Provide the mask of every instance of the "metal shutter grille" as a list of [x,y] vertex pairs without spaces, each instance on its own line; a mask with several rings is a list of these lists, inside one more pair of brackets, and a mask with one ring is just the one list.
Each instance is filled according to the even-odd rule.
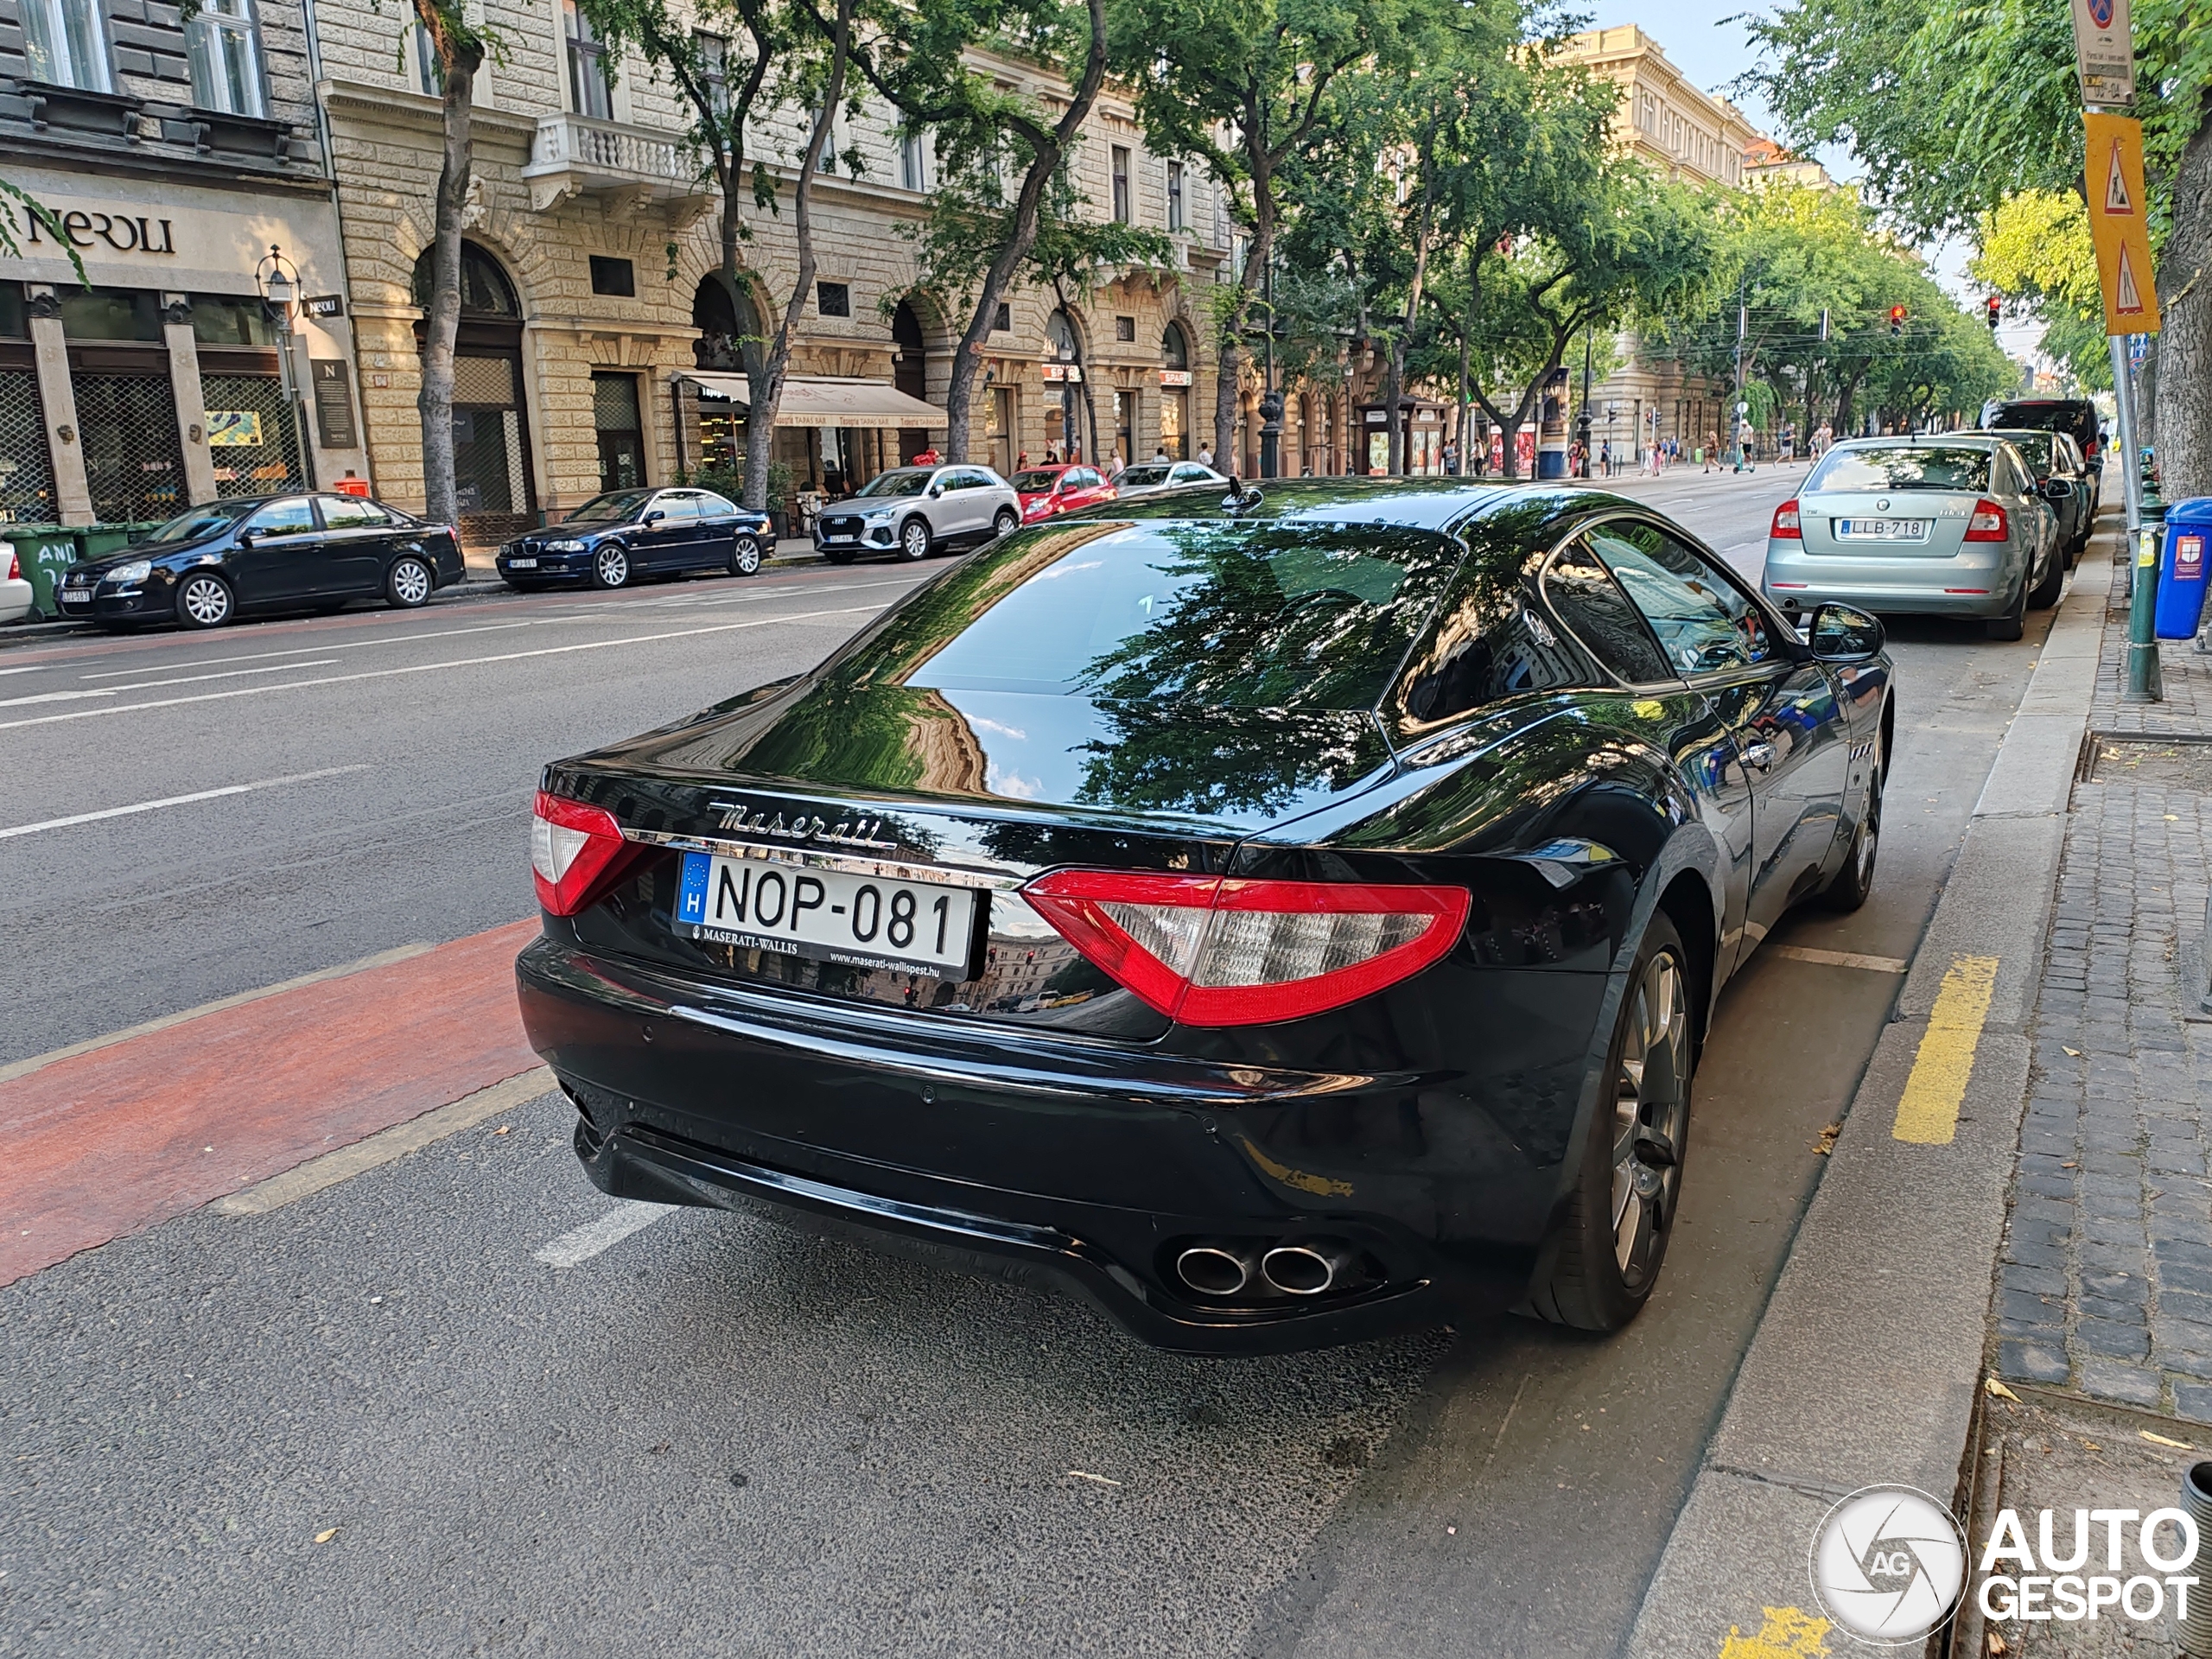
[[164,521],[187,506],[182,455],[172,389],[166,376],[80,374],[72,377],[87,479],[95,518],[105,523]]
[[[210,374],[202,376],[202,392],[219,497],[249,497],[308,487],[300,461],[296,426],[287,411],[279,378]],[[219,442],[226,424],[219,417],[223,413],[257,415],[261,442],[255,444]]]
[[46,430],[35,370],[0,371],[0,523],[57,523],[58,518]]

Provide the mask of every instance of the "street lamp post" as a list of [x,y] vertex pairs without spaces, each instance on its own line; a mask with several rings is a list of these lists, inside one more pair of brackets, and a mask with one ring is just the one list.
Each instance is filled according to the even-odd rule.
[[1263,306],[1268,321],[1264,356],[1264,385],[1258,409],[1262,423],[1261,432],[1261,476],[1270,480],[1279,475],[1279,448],[1285,400],[1276,387],[1274,343],[1275,321],[1272,295],[1273,248],[1263,270]]
[[1585,341],[1585,361],[1577,425],[1580,452],[1580,473],[1586,480],[1591,476],[1591,439],[1592,425],[1590,406],[1592,372],[1592,336],[1586,328]]
[[[280,387],[285,410],[285,421],[293,441],[293,453],[304,472],[307,450],[303,428],[301,422],[292,353],[294,306],[300,299],[301,287],[297,266],[282,255],[281,245],[273,244],[256,270],[257,284],[266,311],[275,324],[279,336]],[[310,481],[303,475],[299,481],[303,485]]]

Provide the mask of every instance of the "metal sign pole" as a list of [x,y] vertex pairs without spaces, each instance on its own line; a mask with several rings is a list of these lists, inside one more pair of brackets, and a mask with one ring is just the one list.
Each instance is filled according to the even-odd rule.
[[2145,530],[2133,373],[2126,336],[2109,336],[2122,463],[2126,524],[2122,553],[2130,568],[2130,607],[2123,702],[2145,704],[2164,700],[2159,652],[2154,626],[2158,571],[2157,532]]

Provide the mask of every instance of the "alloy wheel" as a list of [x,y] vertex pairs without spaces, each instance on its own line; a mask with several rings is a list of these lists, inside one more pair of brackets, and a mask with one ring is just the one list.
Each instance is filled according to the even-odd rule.
[[433,591],[434,582],[429,569],[419,561],[410,557],[400,560],[392,568],[390,577],[391,594],[394,603],[402,607],[416,607],[426,603]]
[[1010,511],[1001,510],[994,521],[994,535],[1001,537],[1013,532],[1019,525],[1020,521],[1017,516]]
[[181,616],[191,626],[204,628],[217,627],[228,619],[233,603],[230,588],[219,577],[201,574],[188,577],[180,588],[178,602]]
[[1688,1109],[1689,1024],[1688,1001],[1681,961],[1669,949],[1653,955],[1630,993],[1631,1003],[1615,1087],[1611,1206],[1616,1258],[1624,1281],[1633,1289],[1653,1273],[1676,1200]]
[[900,543],[902,556],[910,561],[919,561],[928,556],[931,538],[928,528],[920,519],[909,520],[901,531]]
[[629,579],[630,569],[625,550],[618,546],[611,545],[601,548],[594,558],[594,576],[601,588],[614,588],[623,587]]
[[734,538],[730,568],[734,575],[747,576],[756,574],[762,565],[762,550],[757,538],[748,535],[740,535]]

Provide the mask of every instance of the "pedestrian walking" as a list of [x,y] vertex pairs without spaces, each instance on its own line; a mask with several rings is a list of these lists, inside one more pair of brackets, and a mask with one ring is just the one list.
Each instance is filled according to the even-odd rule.
[[1213,454],[1209,446],[1202,444],[1199,449],[1198,458],[1200,464],[1211,468],[1213,465]]

